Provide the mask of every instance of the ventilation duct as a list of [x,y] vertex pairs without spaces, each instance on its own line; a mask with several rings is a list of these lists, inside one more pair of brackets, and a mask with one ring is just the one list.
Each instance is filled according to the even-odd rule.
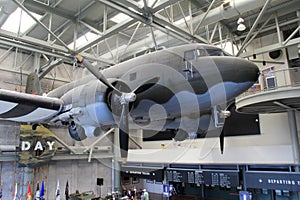
[[1,9],[0,14],[0,27],[2,27],[2,26],[5,22],[11,13],[15,11],[17,9],[17,5],[10,0],[0,0],[0,5]]

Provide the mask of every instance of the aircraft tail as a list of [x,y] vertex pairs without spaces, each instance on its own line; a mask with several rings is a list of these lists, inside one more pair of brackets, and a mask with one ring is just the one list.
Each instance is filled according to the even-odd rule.
[[25,92],[30,94],[41,95],[42,93],[42,91],[40,83],[39,78],[36,72],[33,72],[29,74],[27,79],[26,88]]

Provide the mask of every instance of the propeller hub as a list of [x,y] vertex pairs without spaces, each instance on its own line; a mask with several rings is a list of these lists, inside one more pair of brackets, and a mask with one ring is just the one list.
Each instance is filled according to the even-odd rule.
[[122,94],[120,98],[120,102],[123,106],[123,104],[127,104],[136,100],[136,94],[132,92],[128,93],[122,93]]

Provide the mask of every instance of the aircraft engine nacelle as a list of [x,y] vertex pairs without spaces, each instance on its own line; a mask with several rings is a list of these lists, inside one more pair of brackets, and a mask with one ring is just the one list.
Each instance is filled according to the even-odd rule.
[[106,93],[107,87],[98,80],[91,80],[88,84],[76,86],[71,90],[66,93],[62,98],[66,105],[70,105],[71,108],[70,111],[59,116],[60,120],[70,122],[68,129],[71,137],[76,140],[80,141],[88,137],[97,137],[104,133],[108,129],[116,123],[106,102]]

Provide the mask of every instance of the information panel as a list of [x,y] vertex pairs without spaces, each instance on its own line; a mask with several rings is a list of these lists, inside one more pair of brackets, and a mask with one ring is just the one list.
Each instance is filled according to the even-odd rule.
[[144,168],[140,168],[126,167],[122,167],[122,172],[121,172],[124,176],[135,177],[144,179],[148,179],[155,180],[159,182],[163,181],[163,169]]
[[224,170],[211,170],[213,171],[206,170],[208,171],[203,171],[203,175],[204,183],[210,185],[225,187],[235,187],[239,186],[239,175],[238,171]]
[[202,184],[203,182],[203,178],[202,171],[196,170],[175,170],[171,169],[173,170],[167,170],[166,173],[167,177],[167,181],[172,182],[180,182],[198,184]]
[[245,183],[248,188],[255,188],[274,189],[282,190],[295,191],[300,191],[300,173],[292,172],[249,172],[249,171],[245,173]]

